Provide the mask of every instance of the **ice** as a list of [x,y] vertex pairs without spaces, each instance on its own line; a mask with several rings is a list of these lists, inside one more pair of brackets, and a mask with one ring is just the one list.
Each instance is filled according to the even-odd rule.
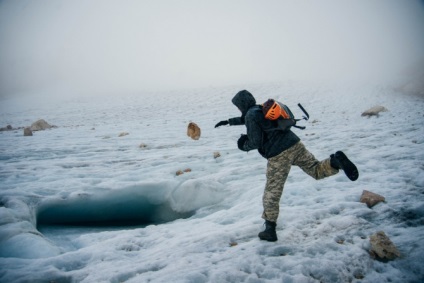
[[[237,109],[231,105],[231,98],[242,86],[174,92],[168,100],[169,93],[157,93],[154,98],[142,94],[129,97],[94,97],[72,100],[57,109],[54,100],[40,108],[32,101],[33,110],[23,120],[19,108],[2,114],[1,121],[22,127],[41,117],[59,127],[35,133],[33,137],[24,137],[20,130],[0,132],[0,176],[1,180],[0,207],[0,282],[44,281],[75,282],[312,282],[387,282],[392,281],[417,282],[424,277],[422,247],[424,243],[422,194],[423,172],[423,144],[417,141],[424,133],[421,126],[424,102],[421,98],[402,94],[390,89],[370,85],[357,88],[299,83],[299,90],[292,84],[257,84],[249,89],[259,101],[265,101],[274,93],[284,99],[284,94],[290,92],[288,104],[302,103],[312,116],[305,131],[295,130],[307,147],[320,160],[337,150],[342,150],[358,165],[360,176],[357,182],[350,182],[343,173],[317,182],[296,167],[292,168],[281,200],[277,231],[279,241],[275,243],[261,242],[256,234],[263,229],[261,198],[265,182],[266,161],[256,152],[242,152],[237,149],[236,140],[245,127],[231,127],[213,128],[217,121],[238,115]],[[369,235],[383,229],[398,247],[403,257],[389,263],[377,262],[369,257]],[[185,109],[185,101],[201,101],[208,97],[215,103],[208,103],[205,109],[173,112],[172,116],[161,120],[154,111],[149,118],[145,109],[171,105],[176,109]],[[370,209],[358,201],[364,189],[383,195],[387,200]],[[362,111],[377,103],[390,109],[378,117],[360,117]],[[202,137],[196,142],[185,135],[189,121],[195,121],[202,129]],[[177,177],[176,171],[187,169],[192,170]],[[128,136],[118,137],[122,131],[129,132]],[[14,98],[2,102],[14,105]],[[398,112],[413,114],[399,117]],[[220,151],[220,157],[214,158],[215,151]],[[218,91],[220,99],[214,97]]]
[[0,256],[6,258],[12,258],[35,259],[56,256],[60,254],[60,248],[45,240],[45,238],[38,234],[28,233],[22,232],[2,242],[2,248],[0,251]]

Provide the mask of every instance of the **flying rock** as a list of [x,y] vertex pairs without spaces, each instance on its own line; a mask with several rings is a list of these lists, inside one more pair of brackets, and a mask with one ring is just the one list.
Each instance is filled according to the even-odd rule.
[[199,127],[196,123],[192,122],[191,121],[188,125],[187,132],[187,136],[191,137],[194,140],[198,140],[200,138],[201,132],[201,131]]

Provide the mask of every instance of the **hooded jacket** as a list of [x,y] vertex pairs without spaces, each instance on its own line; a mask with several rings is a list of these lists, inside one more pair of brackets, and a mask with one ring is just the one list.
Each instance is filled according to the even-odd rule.
[[262,156],[267,159],[276,156],[286,150],[300,141],[300,138],[290,130],[283,131],[271,129],[275,129],[275,121],[272,121],[265,118],[262,112],[262,106],[256,105],[256,101],[251,93],[245,90],[242,90],[236,94],[232,100],[232,103],[242,112],[242,116],[239,118],[234,118],[230,119],[230,125],[236,125],[245,124],[247,129],[247,136],[248,138],[244,145],[242,150],[247,151],[257,149]]

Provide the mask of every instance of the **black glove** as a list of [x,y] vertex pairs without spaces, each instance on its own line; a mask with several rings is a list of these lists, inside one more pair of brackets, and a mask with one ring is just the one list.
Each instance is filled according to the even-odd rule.
[[244,146],[247,140],[248,140],[248,136],[244,134],[243,133],[239,139],[238,138],[237,144],[239,149],[243,151],[245,151],[244,148]]
[[229,121],[227,120],[223,120],[225,121],[221,121],[215,125],[215,129],[216,128],[220,126],[227,125],[229,124]]

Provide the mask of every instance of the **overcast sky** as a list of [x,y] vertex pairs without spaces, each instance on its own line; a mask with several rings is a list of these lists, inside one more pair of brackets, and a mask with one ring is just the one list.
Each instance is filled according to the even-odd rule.
[[390,78],[415,62],[424,60],[424,1],[406,0],[336,0],[311,1],[297,0],[290,1],[278,0],[114,0],[0,0],[0,94],[11,94],[19,92],[59,87],[88,92],[128,92],[145,90],[190,88],[299,79],[313,79]]

